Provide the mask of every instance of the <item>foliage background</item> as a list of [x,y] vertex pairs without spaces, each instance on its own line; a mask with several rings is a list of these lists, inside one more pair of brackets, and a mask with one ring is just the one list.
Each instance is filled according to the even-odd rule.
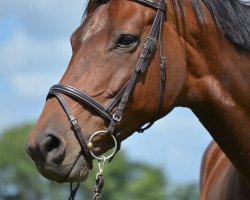
[[[69,191],[69,184],[61,184],[49,181],[39,175],[33,162],[26,153],[24,147],[28,132],[32,129],[32,124],[23,124],[4,131],[0,139],[0,200],[53,200],[66,199]],[[198,199],[198,186],[193,183],[182,185],[171,185],[161,168],[143,163],[129,160],[124,152],[121,151],[111,163],[105,166],[105,187],[104,185],[102,200],[176,200],[193,200]],[[90,175],[87,182],[82,183],[76,199],[91,199],[95,177],[95,166]]]

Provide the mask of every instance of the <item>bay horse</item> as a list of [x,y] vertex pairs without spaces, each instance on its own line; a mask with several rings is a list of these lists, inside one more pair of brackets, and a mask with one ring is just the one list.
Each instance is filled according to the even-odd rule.
[[[71,41],[73,54],[67,70],[59,83],[51,88],[45,106],[37,123],[27,139],[26,148],[28,153],[35,162],[40,173],[49,179],[61,182],[80,182],[86,179],[91,168],[93,157],[104,161],[103,153],[115,146],[115,150],[108,158],[112,159],[119,147],[120,143],[136,131],[141,131],[151,126],[153,122],[168,114],[173,108],[178,106],[190,108],[214,139],[205,153],[202,164],[200,185],[201,189],[200,200],[245,200],[250,198],[250,88],[250,7],[237,0],[168,0],[99,0],[89,0],[82,23],[72,36]],[[148,123],[147,127],[139,128]]]

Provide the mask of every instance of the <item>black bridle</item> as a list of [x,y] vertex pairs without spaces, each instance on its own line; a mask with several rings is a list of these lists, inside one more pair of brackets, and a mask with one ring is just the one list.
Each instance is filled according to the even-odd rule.
[[[152,8],[157,11],[154,21],[148,36],[145,41],[144,47],[141,52],[134,70],[130,78],[123,88],[122,88],[112,100],[110,104],[106,107],[102,106],[99,102],[92,98],[88,95],[69,85],[57,84],[51,87],[48,95],[47,99],[54,97],[59,101],[67,116],[71,124],[74,133],[82,149],[82,153],[86,159],[90,169],[92,169],[93,154],[91,150],[87,144],[84,138],[80,127],[77,120],[74,116],[71,109],[64,99],[60,94],[63,94],[76,100],[85,105],[94,111],[107,121],[109,125],[106,131],[109,134],[117,140],[120,147],[121,140],[120,135],[121,131],[117,129],[117,125],[121,120],[129,98],[137,79],[139,75],[143,74],[146,70],[148,66],[148,62],[155,51],[155,46],[159,37],[160,57],[161,61],[160,68],[160,95],[158,105],[155,113],[155,117],[149,124],[144,127],[137,130],[138,132],[142,132],[152,126],[156,120],[163,103],[165,86],[166,76],[166,60],[163,54],[163,43],[162,39],[163,35],[163,27],[165,16],[166,8],[166,4],[165,0],[160,0],[159,2],[155,2],[155,0],[133,0],[144,5]],[[117,107],[116,111],[113,114],[112,110],[116,105]],[[119,147],[115,150],[118,151]]]

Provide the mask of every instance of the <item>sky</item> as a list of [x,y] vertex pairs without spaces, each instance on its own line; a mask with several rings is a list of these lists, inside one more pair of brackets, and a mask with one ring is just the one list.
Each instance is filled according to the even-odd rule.
[[[0,117],[0,132],[7,128],[20,123],[29,122],[35,122],[42,110],[48,90],[54,84],[58,83],[67,66],[71,56],[70,36],[80,23],[81,18],[87,1],[81,0],[68,1],[62,0],[0,0]],[[177,183],[182,183],[194,181],[198,182],[201,158],[203,153],[211,138],[207,132],[189,109],[177,108],[164,118],[159,121],[149,130],[142,134],[136,133],[129,138],[122,144],[122,148],[127,152],[128,157],[134,160],[146,162],[161,167],[172,182]]]

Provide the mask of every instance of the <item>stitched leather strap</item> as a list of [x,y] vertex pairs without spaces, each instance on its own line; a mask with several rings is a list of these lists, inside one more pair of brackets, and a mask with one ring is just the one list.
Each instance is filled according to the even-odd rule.
[[166,11],[166,5],[165,0],[163,2],[162,0],[158,3],[154,1],[156,0],[135,0],[135,1],[145,5],[149,7],[151,7],[157,10],[160,10],[165,13]]
[[[148,62],[154,52],[156,43],[158,37],[159,35],[160,40],[159,45],[160,43],[160,51],[161,61],[163,57],[162,36],[162,29],[164,21],[164,17],[165,13],[160,9],[157,7],[153,7],[158,10],[149,34],[145,42],[144,47],[139,57],[136,65],[135,70],[131,76],[130,80],[129,80],[122,97],[117,109],[118,110],[114,113],[113,118],[108,128],[108,132],[114,135],[117,124],[121,119],[123,114],[129,98],[132,90],[135,84],[137,78],[139,74],[141,74],[145,72],[148,66]],[[164,64],[161,64],[161,68],[160,73],[161,73],[160,92],[160,96],[157,107],[155,116],[154,118],[146,127],[138,129],[138,132],[142,132],[152,126],[156,119],[160,108],[162,107],[164,95],[164,85],[166,85],[162,82],[165,82],[166,72]],[[161,8],[166,7],[165,0],[161,0],[159,4],[156,5],[161,6]],[[147,1],[143,0],[141,0],[137,2],[142,2],[145,4],[150,5],[152,4]]]
[[[166,62],[166,58],[164,57],[163,46],[163,28],[165,16],[165,12],[164,10],[161,14],[160,12],[161,18],[161,20],[159,30],[159,35],[160,53],[160,61],[161,59],[160,68],[160,94],[158,103],[154,118],[153,120],[148,123],[145,127],[142,127],[137,131],[141,133],[148,129],[154,124],[157,119],[159,113],[163,106],[164,98],[165,87],[166,77],[166,67],[167,63]],[[161,7],[167,9],[165,0],[164,0],[159,3]]]
[[89,148],[88,148],[85,140],[83,137],[83,135],[80,127],[69,106],[68,105],[65,101],[63,97],[56,91],[51,89],[47,97],[47,99],[48,99],[54,96],[57,99],[64,110],[71,124],[71,127],[80,145],[82,150],[82,154],[84,155],[86,159],[90,169],[94,168],[93,167],[93,161]]
[[69,85],[57,84],[50,88],[50,92],[55,91],[62,93],[70,97],[75,99],[88,106],[88,108],[90,108],[95,111],[103,117],[108,120],[110,120],[112,119],[112,115],[110,112],[106,111],[106,108],[104,107],[98,102],[92,98],[88,95]]
[[[58,100],[63,108],[68,117],[71,124],[72,128],[85,156],[90,168],[92,168],[92,157],[84,139],[82,134],[81,129],[70,108],[63,98],[60,93],[64,94],[72,98],[77,100],[81,103],[87,105],[87,107],[93,110],[110,123],[107,131],[112,134],[117,138],[119,142],[118,146],[120,147],[121,140],[119,140],[121,131],[118,130],[117,127],[118,122],[122,119],[123,114],[134,86],[139,75],[144,73],[148,67],[148,63],[155,50],[156,42],[159,37],[160,55],[161,62],[160,69],[160,92],[158,104],[156,109],[155,116],[147,126],[142,128],[138,128],[138,132],[142,132],[152,126],[156,120],[163,105],[165,87],[166,75],[166,60],[163,53],[163,43],[162,39],[163,31],[163,27],[166,9],[166,4],[165,0],[160,0],[158,3],[153,0],[133,0],[147,6],[151,7],[157,10],[156,16],[148,36],[144,44],[144,47],[139,57],[134,71],[131,76],[129,80],[121,90],[120,90],[107,107],[102,106],[99,102],[92,98],[88,95],[69,85],[57,84],[51,87],[47,99],[55,96]],[[112,110],[118,103],[117,109],[113,115]]]

